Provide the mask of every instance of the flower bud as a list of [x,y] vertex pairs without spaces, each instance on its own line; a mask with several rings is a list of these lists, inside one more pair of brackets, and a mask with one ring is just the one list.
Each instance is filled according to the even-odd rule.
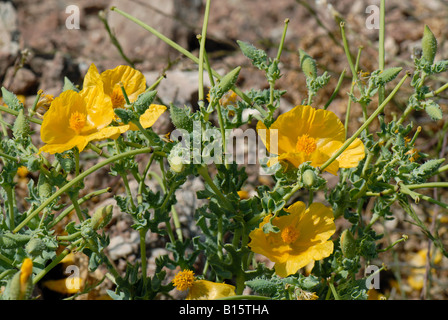
[[340,244],[343,255],[347,258],[350,259],[354,258],[356,255],[357,248],[356,243],[356,241],[351,232],[347,229],[346,228],[341,235],[340,240]]
[[97,230],[105,227],[111,221],[113,212],[113,205],[107,205],[109,206],[102,207],[96,210],[94,214],[91,219],[91,225],[90,225],[93,230]]
[[311,187],[316,183],[317,177],[314,171],[310,169],[306,169],[302,176],[302,178],[303,182],[306,186]]
[[30,135],[30,129],[29,122],[25,115],[24,114],[23,109],[21,109],[18,114],[15,120],[12,130],[15,138],[18,139],[24,139]]
[[168,158],[168,160],[171,170],[177,173],[178,173],[182,172],[184,165],[181,157],[177,155]]
[[442,111],[439,105],[433,101],[431,100],[430,100],[425,103],[425,110],[430,117],[433,121],[437,121],[442,119],[443,115]]
[[431,65],[433,64],[434,60],[437,50],[437,41],[434,35],[427,25],[425,25],[422,41],[421,43],[422,47],[422,58]]
[[30,295],[32,291],[33,287],[31,278],[33,265],[32,259],[27,258],[22,262],[21,270],[17,272],[8,284],[5,290],[5,295],[6,299],[11,300],[20,300],[27,299]]
[[304,73],[307,78],[310,77],[314,80],[317,76],[317,71],[316,64],[315,60],[304,51],[301,49],[299,49],[300,64],[302,69]]

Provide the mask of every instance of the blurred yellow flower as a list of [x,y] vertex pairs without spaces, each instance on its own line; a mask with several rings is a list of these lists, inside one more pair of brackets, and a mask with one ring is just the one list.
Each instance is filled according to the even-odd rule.
[[224,283],[217,283],[206,280],[197,280],[195,279],[193,271],[189,270],[185,270],[178,272],[172,281],[177,290],[184,291],[190,289],[185,300],[213,300],[221,298],[235,295],[235,287]]
[[[420,290],[423,288],[424,280],[424,276],[426,272],[426,267],[428,249],[422,249],[417,252],[410,255],[409,263],[413,268],[410,275],[407,280],[410,286],[415,290]],[[434,265],[440,264],[443,256],[441,252],[437,251],[434,255],[434,251],[431,251],[430,256]],[[434,271],[432,268],[432,272]]]
[[278,276],[284,277],[293,274],[313,261],[317,261],[329,256],[333,251],[334,245],[330,238],[334,233],[336,229],[332,210],[320,203],[313,203],[308,209],[304,203],[299,201],[284,210],[290,214],[272,218],[272,224],[280,229],[279,233],[272,232],[264,233],[263,226],[270,221],[273,215],[267,215],[257,229],[253,230],[250,234],[251,242],[248,244],[253,252],[261,254],[265,256],[275,263],[275,270]]
[[126,131],[126,128],[114,127],[108,127],[114,117],[114,113],[110,103],[110,98],[103,93],[97,86],[80,92],[80,93],[69,90],[62,92],[61,95],[54,99],[49,110],[45,113],[41,129],[41,138],[45,145],[39,149],[39,152],[47,152],[51,154],[64,152],[77,146],[79,152],[83,151],[89,142],[95,140],[103,140]]
[[[268,151],[274,154],[278,154],[278,157],[272,158],[267,165],[272,165],[280,161],[287,161],[297,167],[304,162],[310,161],[313,167],[318,167],[324,164],[345,142],[345,129],[342,123],[339,119],[333,112],[321,109],[315,109],[310,106],[297,106],[289,111],[279,116],[269,129],[260,120],[257,125],[257,130],[266,129],[266,135],[261,134],[260,136]],[[364,145],[360,139],[356,139],[350,145],[339,157],[324,170],[336,175],[339,168],[349,168],[356,167],[361,160],[365,157]],[[276,139],[272,139],[276,134],[278,138],[278,144],[274,145]]]

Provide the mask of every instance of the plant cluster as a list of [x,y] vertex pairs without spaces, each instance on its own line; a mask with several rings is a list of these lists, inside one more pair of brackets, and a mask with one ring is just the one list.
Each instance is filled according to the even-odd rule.
[[[0,282],[3,287],[1,299],[34,299],[32,287],[72,252],[81,252],[88,257],[90,273],[103,264],[107,269],[106,277],[115,285],[108,295],[114,299],[157,299],[171,296],[172,289],[189,290],[187,299],[368,299],[369,282],[375,274],[363,274],[364,267],[408,237],[404,236],[386,247],[380,245],[383,235],[375,232],[374,224],[394,218],[393,205],[401,206],[410,219],[444,256],[448,254],[438,234],[430,230],[415,212],[413,205],[424,200],[447,209],[447,204],[419,192],[423,188],[447,187],[446,183],[429,180],[448,169],[444,161],[419,152],[415,143],[422,128],[407,120],[412,112],[425,110],[432,120],[440,121],[443,115],[436,98],[448,85],[435,89],[428,86],[425,80],[448,69],[448,61],[434,61],[438,43],[429,28],[425,25],[421,54],[415,56],[413,75],[398,68],[384,68],[384,56],[380,56],[380,67],[370,73],[365,81],[360,79],[358,67],[360,51],[356,61],[352,61],[342,22],[341,31],[353,80],[352,90],[347,96],[347,112],[344,124],[331,110],[331,103],[341,87],[345,71],[325,106],[313,106],[313,100],[329,82],[330,76],[325,72],[320,75],[315,60],[302,49],[297,54],[306,82],[308,96],[303,103],[282,114],[277,114],[284,91],[275,87],[282,74],[280,61],[288,25],[287,19],[276,57],[269,57],[265,51],[243,41],[237,41],[243,55],[265,75],[269,89],[239,90],[237,83],[241,67],[237,67],[224,76],[217,73],[210,64],[205,51],[209,10],[211,1],[207,1],[198,58],[140,20],[115,7],[110,9],[144,28],[198,64],[199,78],[199,98],[196,112],[185,106],[155,104],[158,84],[164,80],[163,76],[148,87],[141,72],[129,66],[119,66],[101,73],[91,64],[80,89],[66,77],[62,93],[54,98],[39,92],[32,107],[27,109],[14,93],[2,87],[3,105],[0,111],[15,116],[12,124],[1,119],[0,157],[2,164],[0,179]],[[224,150],[225,139],[203,139],[203,132],[213,130],[226,138],[226,130],[254,126],[270,156],[259,164],[275,181],[274,186],[259,185],[252,196],[243,196],[241,191],[249,178],[245,167],[213,151]],[[110,222],[114,205],[134,219],[132,227],[140,234],[140,257],[135,263],[128,263],[125,274],[118,272],[105,253],[110,240],[105,228]],[[190,239],[185,237],[174,207],[177,201],[175,194],[191,176],[203,178],[206,187],[197,193],[197,198],[206,200],[196,211],[193,218],[201,234]],[[126,195],[114,195],[115,203],[90,212],[84,204],[94,197],[107,193],[111,189],[93,190],[81,198],[80,191],[85,190],[85,181],[101,168],[107,168],[110,175],[121,177]],[[165,247],[170,253],[157,258],[155,272],[147,273],[146,240],[149,232],[169,239]],[[384,115],[385,109],[408,78],[413,91],[402,114],[388,121]],[[152,127],[164,112],[169,112],[173,124],[190,144],[159,135]],[[37,173],[37,181],[31,179],[28,184],[27,209],[19,211],[16,196],[17,176],[21,170]],[[347,128],[352,103],[362,106],[364,121],[350,137]],[[160,192],[147,187],[147,179],[156,165],[160,171]],[[97,163],[83,170],[81,153],[90,153]],[[203,71],[208,73],[212,85],[208,95],[203,90]],[[150,155],[142,170],[134,158],[141,154]],[[365,205],[373,200],[370,220],[363,215]],[[138,188],[137,196],[131,193],[129,177],[136,180]],[[337,184],[330,189],[327,184],[329,175],[339,176]],[[30,122],[40,127],[40,139],[32,132]],[[337,219],[343,220],[350,226],[337,231]],[[371,132],[372,121],[379,121],[379,131]],[[315,200],[317,192],[325,196],[325,204]],[[260,260],[262,255],[274,264],[272,268]],[[179,271],[173,279],[168,277],[167,270]],[[66,218],[73,211],[77,214],[68,224]],[[386,90],[397,79],[394,89]],[[210,157],[219,160],[209,164]],[[216,115],[218,123],[210,121]],[[372,105],[377,96],[378,106]]]

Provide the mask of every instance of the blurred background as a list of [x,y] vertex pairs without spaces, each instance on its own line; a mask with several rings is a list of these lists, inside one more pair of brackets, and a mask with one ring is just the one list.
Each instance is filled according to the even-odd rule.
[[[38,91],[57,96],[62,89],[64,76],[79,86],[90,64],[94,63],[101,72],[121,64],[130,64],[144,73],[149,85],[165,72],[166,76],[159,88],[159,97],[170,103],[195,105],[197,96],[197,66],[150,33],[134,23],[109,9],[114,6],[136,17],[197,55],[199,46],[196,35],[201,32],[204,6],[204,0],[13,0],[0,2],[0,82],[9,90],[24,97],[26,104],[31,105]],[[314,99],[313,106],[325,103],[331,94],[343,69],[348,69],[339,95],[328,108],[344,119],[351,76],[342,45],[339,22],[344,19],[352,56],[363,46],[359,69],[367,74],[378,68],[378,30],[373,26],[380,21],[368,6],[379,7],[379,0],[335,0],[331,1],[291,0],[227,0],[212,2],[206,48],[213,68],[224,73],[239,65],[243,67],[237,85],[243,89],[266,89],[268,85],[263,74],[252,66],[239,50],[235,40],[243,40],[265,50],[273,58],[276,54],[286,18],[290,20],[280,67],[283,75],[277,84],[277,88],[286,90],[279,112],[287,111],[307,98],[305,79],[300,69],[298,49],[303,49],[317,61],[320,75],[326,70],[331,77],[329,85]],[[448,0],[424,0],[400,1],[386,0],[386,67],[399,66],[412,72],[414,51],[419,47],[425,23],[429,26],[438,40],[439,48],[436,60],[448,59]],[[390,240],[397,239],[405,232],[411,239],[384,258],[392,267],[382,277],[381,291],[387,292],[395,299],[421,297],[426,253],[420,251],[427,247],[426,239],[417,228],[406,222],[402,212],[397,208],[397,218],[383,227]],[[111,243],[130,245],[118,253],[110,249],[116,263],[124,268],[126,260],[136,259],[136,247],[129,221],[118,215],[111,229]],[[433,153],[440,139],[435,134],[444,126],[444,121],[432,122],[426,114],[417,113],[412,117],[424,129],[417,144],[422,152]],[[434,265],[432,282],[426,296],[435,299],[448,298],[447,260],[440,258]],[[203,188],[200,181],[192,180],[186,187],[186,193],[179,195],[179,211],[186,216],[183,222],[187,224],[196,205],[194,190]],[[388,117],[403,110],[411,89],[407,85],[385,111]],[[156,132],[163,135],[173,129],[168,115],[156,123]],[[423,204],[416,207],[423,220],[429,224],[435,207]],[[360,124],[361,110],[355,106],[352,110],[350,132],[356,130]],[[151,243],[149,257],[156,257],[165,246],[156,239],[148,239]],[[442,236],[448,226],[446,210],[438,208],[437,212],[443,216],[437,230]],[[448,82],[448,74],[440,74],[439,78],[432,78],[430,83],[436,87]],[[94,182],[86,188],[99,188],[99,184],[112,184],[111,179]],[[446,96],[442,95],[440,106],[446,111]],[[448,201],[443,192],[439,195],[442,201]],[[111,34],[119,43],[111,42]],[[412,280],[415,270],[418,280]],[[375,108],[375,100],[369,107]],[[259,181],[252,178],[254,185]]]

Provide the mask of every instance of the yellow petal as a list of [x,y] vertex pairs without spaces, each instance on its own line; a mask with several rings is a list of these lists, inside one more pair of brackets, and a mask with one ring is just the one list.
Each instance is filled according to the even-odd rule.
[[213,300],[226,297],[233,296],[235,295],[235,288],[234,286],[222,283],[215,283],[210,281],[204,280],[197,280],[189,290],[186,300]]
[[342,168],[350,168],[355,167],[358,165],[359,161],[363,160],[365,156],[365,152],[363,142],[359,139],[357,138],[350,144],[348,148],[344,150],[344,151],[337,159],[339,162],[339,166]]
[[165,111],[167,109],[166,106],[162,105],[151,104],[145,112],[145,113],[141,115],[139,120],[143,128],[148,128],[152,126]]
[[79,152],[82,152],[88,143],[89,141],[85,136],[77,135],[76,135],[69,140],[63,143],[57,144],[47,144],[42,147],[39,149],[39,153],[44,152],[52,154],[59,153],[69,150],[75,147],[75,146],[78,147]]
[[80,291],[80,286],[82,279],[78,277],[70,277],[72,278],[53,280],[48,280],[43,283],[44,286],[53,291],[63,294],[74,294]]
[[146,80],[143,74],[139,71],[128,66],[122,65],[113,69],[107,70],[101,73],[101,78],[104,85],[104,91],[107,95],[111,95],[115,87],[121,83],[123,84],[126,93],[130,101],[130,102],[134,102],[140,94],[146,90]]
[[90,127],[97,130],[101,129],[110,124],[113,119],[115,115],[113,109],[110,97],[105,94],[100,86],[95,86],[93,87],[89,87],[83,90],[81,93],[86,102],[87,108],[87,117]]
[[70,127],[69,120],[71,115],[74,111],[81,113],[86,114],[86,107],[85,102],[81,95],[74,91],[69,90],[64,92],[54,100],[49,110],[45,113],[41,129],[41,138],[44,143],[51,144],[62,144],[73,138],[77,134]]
[[101,77],[95,65],[92,63],[89,68],[85,76],[84,75],[83,86],[83,90],[81,91],[89,89],[87,88],[98,86],[103,87],[103,85]]

